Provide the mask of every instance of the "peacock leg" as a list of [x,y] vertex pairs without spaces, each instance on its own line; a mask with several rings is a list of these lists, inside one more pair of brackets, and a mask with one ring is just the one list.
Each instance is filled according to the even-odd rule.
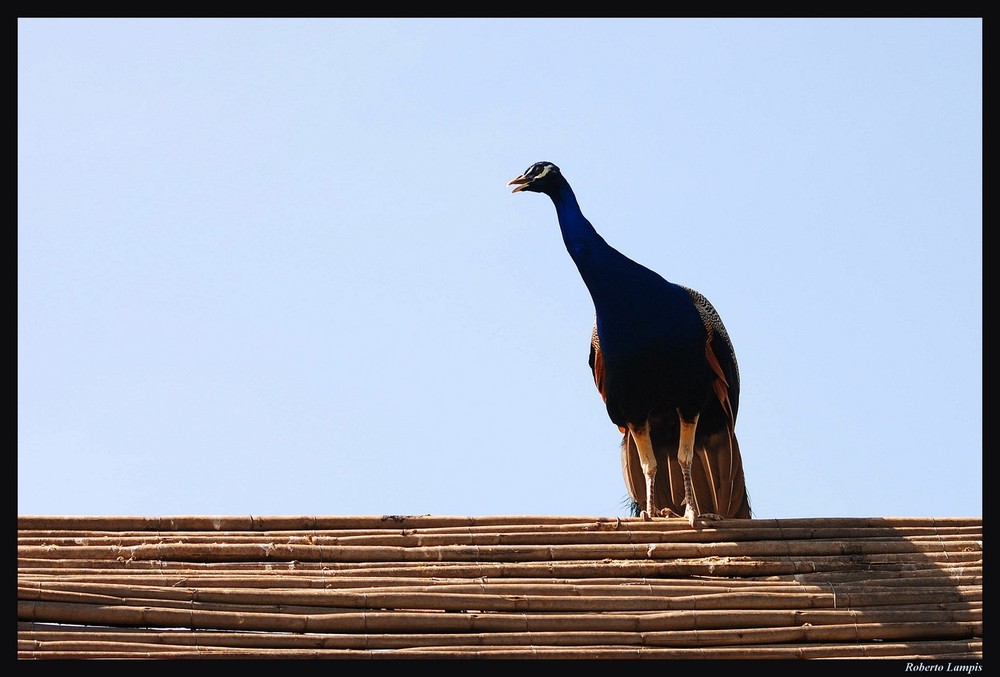
[[628,424],[629,432],[635,442],[644,476],[646,488],[646,506],[639,516],[644,520],[649,520],[658,513],[654,504],[654,485],[657,465],[651,440],[649,423],[646,421],[638,425]]
[[695,435],[699,414],[695,415],[692,421],[687,421],[679,410],[680,432],[678,451],[678,460],[682,470],[684,490],[685,515],[690,525],[694,526],[696,516],[700,514],[693,486],[692,475],[692,467],[694,456]]

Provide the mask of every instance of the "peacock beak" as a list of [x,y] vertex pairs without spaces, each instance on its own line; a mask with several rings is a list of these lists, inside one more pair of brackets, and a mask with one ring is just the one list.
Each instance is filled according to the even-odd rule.
[[512,194],[518,192],[526,188],[529,181],[524,175],[522,175],[510,181],[506,186],[517,186],[512,190]]

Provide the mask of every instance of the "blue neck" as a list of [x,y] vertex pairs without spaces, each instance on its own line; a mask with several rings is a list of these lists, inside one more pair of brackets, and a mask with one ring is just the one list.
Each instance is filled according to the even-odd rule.
[[569,184],[563,181],[556,191],[548,194],[556,209],[564,244],[584,280],[593,293],[591,282],[600,268],[604,266],[612,254],[620,254],[609,246],[583,214]]
[[[568,183],[564,180],[546,190],[556,209],[564,243],[590,293],[595,306],[599,328],[606,328],[601,340],[615,341],[608,324],[631,335],[633,342],[638,343],[638,333],[652,336],[662,323],[685,312],[685,306],[693,310],[686,292],[669,282],[653,271],[630,259],[608,244],[597,232],[581,211],[575,196]],[[636,325],[635,318],[644,318],[642,323]]]

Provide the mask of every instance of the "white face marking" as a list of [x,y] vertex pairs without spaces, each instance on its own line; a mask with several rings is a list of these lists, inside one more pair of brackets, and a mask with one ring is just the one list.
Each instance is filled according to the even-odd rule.
[[539,174],[534,177],[535,180],[540,179],[547,175],[553,168],[553,165],[549,164],[544,165]]

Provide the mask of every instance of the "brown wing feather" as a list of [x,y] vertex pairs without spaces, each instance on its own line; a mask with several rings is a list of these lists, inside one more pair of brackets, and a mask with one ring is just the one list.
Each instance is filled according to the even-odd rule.
[[589,360],[596,386],[606,404],[607,397],[605,390],[605,379],[603,355],[600,348],[600,343],[595,322],[592,333]]
[[[607,402],[607,396],[605,388],[605,376],[603,355],[601,351],[596,322],[592,332],[589,362],[597,389],[605,403]],[[618,426],[620,432],[625,433],[625,428]]]
[[713,386],[714,391],[719,402],[726,416],[728,425],[731,430],[735,425],[735,413],[729,395],[729,384],[723,369],[713,349],[711,340],[706,342],[706,358],[709,364],[716,376]]
[[[697,445],[693,473],[696,484],[695,490],[700,503],[708,504],[699,506],[704,512],[713,512],[724,517],[737,518],[749,518],[751,514],[749,500],[746,490],[741,457],[737,440],[731,429],[713,433]],[[698,482],[704,480],[704,489]]]
[[711,341],[706,344],[706,357],[716,376],[714,390],[725,419],[724,430],[711,432],[704,440],[703,446],[696,444],[697,453],[696,458],[700,460],[704,469],[712,476],[713,500],[716,506],[716,513],[725,516],[750,518],[750,510],[739,447],[734,431],[735,423],[735,408],[730,396],[730,388],[723,369],[714,351]]

